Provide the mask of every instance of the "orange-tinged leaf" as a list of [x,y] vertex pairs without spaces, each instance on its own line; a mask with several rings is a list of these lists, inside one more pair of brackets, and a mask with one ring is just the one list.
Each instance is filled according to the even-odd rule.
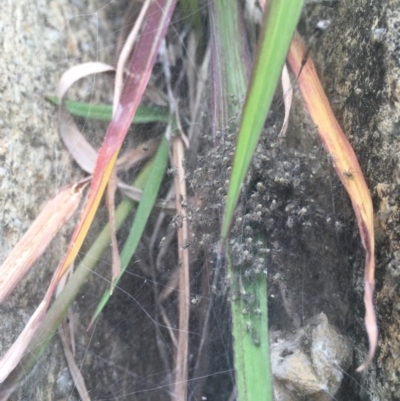
[[[68,268],[74,261],[81,247],[92,222],[97,211],[101,199],[116,161],[120,147],[116,149],[102,147],[106,150],[102,153],[101,150],[93,177],[88,198],[77,225],[71,239],[69,248],[66,255],[57,268],[55,275],[57,282],[64,274]],[[104,153],[110,153],[114,151],[110,158],[104,158]]]
[[62,188],[56,196],[49,201],[47,203],[42,211],[21,239],[14,248],[0,267],[0,304],[12,292],[15,287],[45,250],[51,241],[60,229],[73,214],[79,205],[84,187],[87,185],[87,181]]
[[313,63],[310,56],[301,71],[303,57],[306,51],[299,35],[295,33],[288,55],[288,60],[293,71],[296,76],[301,72],[298,78],[298,84],[306,106],[313,121],[316,125],[321,139],[326,150],[330,155],[338,175],[350,197],[356,216],[362,242],[366,252],[365,273],[365,283],[364,302],[366,310],[365,323],[369,341],[369,352],[365,361],[358,369],[359,371],[365,369],[373,358],[377,345],[378,332],[373,302],[375,261],[374,256],[374,241],[373,208],[371,196],[354,151],[336,119],[318,77]]
[[[78,165],[86,172],[89,174],[93,174],[96,164],[98,153],[86,139],[80,131],[68,112],[66,107],[63,103],[59,109],[59,129],[60,135],[64,143],[70,154]],[[141,161],[152,156],[155,152],[159,144],[159,139],[151,139],[140,146],[126,152],[118,158],[116,165],[117,170],[126,170]]]

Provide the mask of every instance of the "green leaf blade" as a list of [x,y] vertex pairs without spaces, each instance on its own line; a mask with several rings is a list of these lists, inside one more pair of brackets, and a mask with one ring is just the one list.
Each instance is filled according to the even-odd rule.
[[[112,120],[112,105],[96,104],[74,101],[70,100],[66,100],[65,103],[68,110],[72,116],[109,122]],[[169,111],[167,108],[157,107],[139,106],[136,112],[132,122],[136,124],[151,123],[157,122],[166,123],[169,121]],[[58,106],[59,104],[58,97],[54,96],[47,96],[46,98],[52,105]]]
[[252,76],[242,114],[238,137],[224,214],[221,236],[223,242],[227,237],[232,218],[240,194],[240,190],[257,144],[274,95],[275,90],[283,65],[303,4],[303,0],[273,0],[270,5],[269,12],[265,14],[256,61],[254,65]]
[[[145,228],[151,212],[155,204],[158,192],[167,166],[169,155],[168,143],[165,136],[160,144],[150,171],[149,176],[143,190],[143,194],[141,199],[128,237],[121,253],[121,272],[119,276],[115,281],[116,286],[119,281],[129,264],[129,263],[135,252]],[[99,303],[92,317],[90,326],[99,315],[107,303],[111,296],[111,292],[108,288],[103,297]]]

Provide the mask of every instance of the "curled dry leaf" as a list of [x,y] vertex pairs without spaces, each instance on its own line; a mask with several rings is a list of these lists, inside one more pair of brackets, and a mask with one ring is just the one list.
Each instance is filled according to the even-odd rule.
[[73,317],[70,309],[68,312],[68,321],[64,321],[59,328],[59,335],[61,339],[65,356],[68,364],[69,370],[75,386],[80,396],[81,400],[86,401],[90,401],[89,393],[88,393],[82,373],[75,360],[75,355],[73,335],[73,327],[71,327]]
[[69,114],[65,105],[61,103],[59,110],[59,129],[60,135],[67,149],[78,165],[87,173],[92,174],[94,170],[98,153],[89,143],[82,134]]
[[115,67],[99,62],[88,62],[72,67],[62,74],[60,81],[57,94],[58,96],[59,102],[61,105],[62,99],[67,91],[74,83],[80,79],[92,74],[100,73],[105,72],[115,71]]
[[58,194],[46,204],[42,211],[0,267],[0,304],[12,292],[15,287],[45,250],[51,241],[60,229],[73,214],[79,205],[84,187],[87,185],[87,179],[83,182],[62,188]]
[[284,120],[280,132],[278,136],[281,137],[285,137],[288,126],[289,119],[293,96],[293,89],[290,80],[290,78],[287,67],[285,63],[282,70],[282,75],[281,80],[284,97],[284,103],[285,111]]
[[[306,106],[313,121],[318,128],[318,132],[326,151],[330,154],[335,169],[351,199],[352,205],[356,215],[362,243],[366,251],[364,304],[366,309],[365,324],[369,340],[369,352],[365,362],[356,370],[360,371],[366,368],[373,358],[377,345],[378,332],[373,302],[375,261],[374,256],[374,232],[372,199],[354,151],[338,123],[333,113],[318,77],[312,60],[309,56],[297,81]],[[295,33],[288,55],[288,62],[297,77],[301,69],[303,57],[306,51],[299,35]]]
[[[98,156],[98,152],[93,148],[80,131],[68,112],[66,107],[63,103],[59,109],[59,127],[60,135],[64,143],[70,154],[78,165],[86,172],[89,174],[93,174]],[[159,139],[154,139],[146,142],[138,147],[124,153],[117,161],[117,170],[127,170],[139,162],[151,157],[155,152],[159,144]]]
[[81,133],[71,117],[62,101],[65,94],[74,83],[80,79],[92,74],[112,71],[116,70],[110,65],[99,62],[90,62],[74,66],[62,74],[58,88],[58,100],[60,105],[59,110],[59,125],[60,135],[66,147],[77,163],[87,173],[92,174],[95,167],[98,154],[90,144],[89,144]]

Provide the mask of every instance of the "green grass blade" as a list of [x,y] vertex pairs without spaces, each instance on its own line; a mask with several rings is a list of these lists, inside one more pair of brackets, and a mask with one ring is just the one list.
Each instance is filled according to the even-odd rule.
[[[110,105],[86,103],[69,100],[66,100],[65,103],[68,110],[73,116],[110,122],[112,119],[112,106]],[[133,123],[139,124],[140,123],[147,123],[158,122],[167,123],[170,117],[168,108],[156,107],[139,106],[133,119]],[[52,105],[59,106],[58,97],[54,96],[47,96],[46,98]]]
[[[236,376],[237,400],[242,401],[273,401],[272,384],[272,378],[270,365],[268,335],[267,292],[265,276],[248,278],[244,277],[245,266],[232,268],[230,261],[229,250],[227,246],[226,251],[231,288],[232,332],[234,339],[233,345]],[[213,91],[212,96],[214,129],[225,129],[232,120],[234,126],[235,117],[241,110],[247,87],[248,77],[250,73],[248,54],[245,32],[241,27],[240,12],[237,1],[217,0],[212,3],[210,14],[212,53],[213,83]],[[251,294],[254,299],[254,303],[250,305],[241,294],[244,285],[247,294]]]
[[[38,331],[29,347],[29,351],[25,355],[20,363],[1,386],[0,397],[6,392],[12,391],[16,386],[18,382],[26,376],[47,347],[62,320],[64,319],[69,308],[72,304],[87,278],[95,267],[100,259],[109,248],[111,239],[110,227],[107,223],[91,247],[85,255],[73,274],[60,294],[53,303],[46,314]],[[121,227],[134,207],[136,203],[128,198],[124,198],[118,206],[115,213],[115,225],[117,232]],[[154,159],[151,159],[145,166],[133,183],[134,187],[143,189],[148,179]]]
[[227,0],[219,0],[210,2],[211,53],[211,57],[212,117],[214,130],[224,130],[228,125],[231,118],[240,111],[246,92],[247,84],[250,73],[251,58],[246,39],[246,33],[237,1]]
[[282,68],[303,4],[303,0],[271,0],[269,8],[265,15],[258,48],[257,57],[253,69],[252,76],[242,114],[237,143],[224,214],[221,236],[224,241],[227,237],[231,221],[239,196],[241,187],[259,138],[269,109],[274,95],[275,90]]
[[[156,201],[157,196],[167,165],[169,156],[168,143],[165,137],[163,138],[154,159],[149,177],[143,190],[143,194],[128,237],[121,253],[121,273],[115,282],[116,286],[126,269],[131,259],[135,252],[148,220],[150,214]],[[110,290],[108,288],[95,311],[90,324],[97,318],[107,303],[111,295]]]
[[198,3],[198,0],[179,0],[179,4],[182,11],[182,19],[185,20],[190,19],[192,27],[196,34],[196,36],[200,39],[202,38],[201,15],[201,10]]
[[[227,238],[232,217],[239,197],[241,185],[244,179],[266,118],[290,43],[302,6],[303,1],[291,0],[276,1],[271,1],[269,10],[264,19],[257,55],[241,116],[237,143],[224,214],[221,237],[223,243]],[[234,339],[234,355],[236,375],[237,397],[238,401],[273,401],[272,378],[269,353],[268,329],[267,292],[266,278],[263,274],[247,279],[244,274],[246,266],[232,268],[229,258],[229,250],[227,246],[226,252],[231,283],[232,328]],[[244,35],[240,35],[237,21],[233,30],[231,24],[233,15],[237,18],[237,1],[215,0],[210,8],[210,18],[212,47],[213,91],[212,97],[213,129],[225,129],[234,119],[235,113],[240,112],[242,100],[245,96],[247,78],[246,67],[245,46],[242,42]],[[248,299],[242,295],[243,285],[246,293],[254,299],[254,303],[249,304]]]
[[[268,317],[266,278],[262,272],[256,277],[244,278],[242,272],[234,271],[229,260],[228,265],[228,270],[233,279],[231,283],[232,300],[231,304],[232,310],[234,345],[234,357],[236,373],[236,382],[238,398],[239,401],[256,401],[260,400],[269,401],[273,401],[273,395],[272,378],[270,364],[268,333]],[[247,296],[251,295],[254,302],[250,304],[240,295],[244,286]]]

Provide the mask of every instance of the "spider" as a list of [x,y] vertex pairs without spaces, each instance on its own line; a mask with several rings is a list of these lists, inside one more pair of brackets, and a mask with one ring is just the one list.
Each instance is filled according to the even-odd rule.
[[350,179],[351,178],[353,178],[353,172],[352,174],[351,169],[347,169],[349,170],[345,170],[343,173],[343,177],[344,176]]

